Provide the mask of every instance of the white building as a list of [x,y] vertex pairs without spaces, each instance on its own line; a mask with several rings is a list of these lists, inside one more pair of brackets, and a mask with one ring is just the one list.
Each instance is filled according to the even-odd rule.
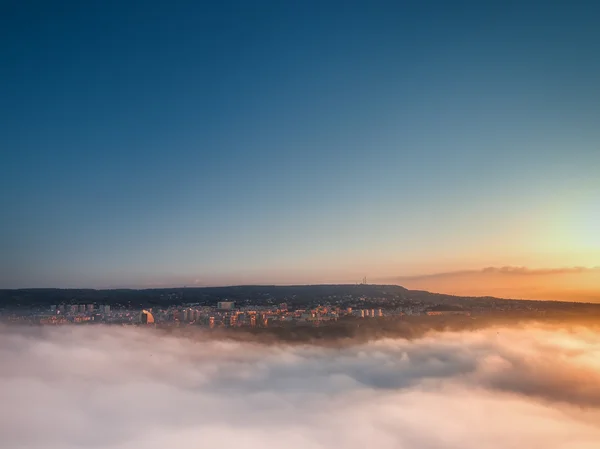
[[234,308],[235,302],[233,301],[219,301],[217,307],[218,309],[225,310],[230,310]]

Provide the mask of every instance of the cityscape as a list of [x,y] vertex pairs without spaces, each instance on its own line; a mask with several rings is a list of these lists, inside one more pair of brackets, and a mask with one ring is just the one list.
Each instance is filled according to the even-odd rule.
[[[4,291],[0,320],[5,323],[50,325],[87,324],[140,325],[159,327],[197,326],[208,328],[262,328],[288,326],[304,326],[315,327],[348,323],[360,324],[361,320],[394,320],[413,317],[498,317],[512,315],[542,319],[546,317],[600,316],[600,304],[550,301],[512,300],[493,298],[468,298],[417,291],[411,291],[395,285],[371,285],[365,284],[353,285],[269,287],[270,286],[226,287],[218,289],[173,289],[141,291],[85,291],[78,294],[69,290],[59,290],[49,294],[42,291]],[[58,297],[68,298],[67,301],[46,305]],[[18,301],[28,301],[33,304],[13,307]],[[104,297],[111,303],[103,303],[98,297]],[[93,302],[86,302],[85,297],[97,299]],[[137,306],[131,304],[136,301],[141,303]]]

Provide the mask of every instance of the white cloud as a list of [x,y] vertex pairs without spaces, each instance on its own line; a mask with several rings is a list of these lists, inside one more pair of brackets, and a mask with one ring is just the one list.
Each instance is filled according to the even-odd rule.
[[166,335],[161,332],[112,327],[68,327],[60,328],[0,329],[0,446],[15,449],[56,449],[95,448],[130,449],[225,447],[248,448],[390,448],[419,449],[458,448],[465,449],[494,448],[597,449],[600,436],[600,336],[591,330],[519,329],[489,329],[473,332],[435,333],[416,340],[389,339],[334,347],[245,343],[208,339],[204,333],[193,339]]

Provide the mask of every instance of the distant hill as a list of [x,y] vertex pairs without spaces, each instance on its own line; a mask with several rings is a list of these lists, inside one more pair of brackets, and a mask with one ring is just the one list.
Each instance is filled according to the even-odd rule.
[[139,305],[144,306],[160,305],[164,306],[196,302],[204,304],[215,303],[220,300],[227,299],[238,301],[265,302],[270,301],[290,301],[299,303],[351,296],[361,296],[391,298],[404,297],[409,290],[397,285],[375,285],[365,284],[335,285],[299,285],[287,286],[265,285],[249,285],[214,287],[146,289],[43,289],[45,288],[0,290],[0,307],[48,306],[52,304],[87,303],[100,303],[127,306]]
[[366,298],[364,306],[397,306],[418,302],[431,306],[443,304],[449,310],[466,307],[488,307],[496,302],[516,301],[527,306],[538,307],[543,303],[547,308],[562,307],[570,307],[578,303],[566,303],[525,300],[508,300],[490,297],[462,297],[417,290],[410,290],[398,285],[351,284],[326,285],[294,285],[288,286],[266,285],[249,285],[214,287],[145,289],[104,289],[100,290],[88,289],[24,289],[0,290],[0,308],[39,307],[48,307],[54,304],[107,304],[117,307],[164,307],[189,303],[211,306],[222,300],[234,300],[240,305],[265,305],[285,303],[292,307],[301,308],[309,305],[330,303],[335,304],[354,302],[358,306],[363,305],[360,298]]

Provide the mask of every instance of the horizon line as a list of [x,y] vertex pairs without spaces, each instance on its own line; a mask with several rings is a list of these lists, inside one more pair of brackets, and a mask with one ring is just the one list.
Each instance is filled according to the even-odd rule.
[[198,289],[221,288],[258,287],[307,287],[330,286],[344,286],[397,287],[401,288],[409,292],[416,292],[458,298],[481,299],[487,299],[507,301],[549,302],[558,303],[570,303],[594,305],[599,305],[597,302],[573,300],[569,301],[562,299],[541,299],[500,297],[491,295],[461,295],[438,292],[420,289],[410,289],[398,284],[387,284],[337,283],[315,284],[239,284],[225,285],[203,286],[183,286],[161,287],[145,287],[141,288],[129,287],[88,288],[66,287],[44,287],[0,288],[0,291],[41,290],[77,290],[100,291],[111,291],[126,290],[133,291],[156,290]]

